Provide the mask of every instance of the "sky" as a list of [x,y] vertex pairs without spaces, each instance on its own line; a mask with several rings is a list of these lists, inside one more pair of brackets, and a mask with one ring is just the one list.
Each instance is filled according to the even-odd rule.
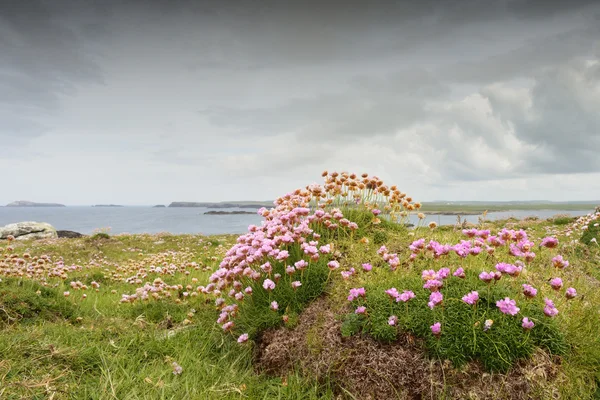
[[19,200],[68,204],[167,204],[172,201],[268,200],[320,180],[322,170],[372,173],[421,201],[446,200],[600,200],[600,1],[509,0],[333,1],[247,1],[0,0],[0,205]]

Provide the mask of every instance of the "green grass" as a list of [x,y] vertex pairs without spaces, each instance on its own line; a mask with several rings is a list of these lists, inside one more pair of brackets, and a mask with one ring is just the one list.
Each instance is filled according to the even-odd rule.
[[[163,235],[117,235],[99,239],[87,238],[15,243],[15,254],[48,255],[56,262],[61,256],[65,264],[79,266],[64,279],[50,277],[45,286],[25,277],[7,277],[0,271],[0,399],[162,399],[333,399],[336,382],[317,381],[292,373],[279,378],[256,373],[253,364],[253,341],[239,345],[234,334],[224,332],[215,322],[219,314],[212,296],[182,297],[187,285],[204,285],[236,238],[232,236]],[[561,277],[580,292],[576,299],[558,304],[562,314],[551,320],[541,314],[540,302],[550,289],[529,303],[519,298],[520,315],[515,317],[502,315],[493,305],[487,306],[487,288],[476,279],[477,270],[491,270],[496,262],[481,256],[464,281],[452,277],[444,290],[444,307],[431,312],[424,302],[410,301],[407,313],[404,304],[391,303],[383,291],[391,287],[413,290],[419,299],[427,298],[420,277],[421,269],[442,267],[422,262],[411,267],[405,263],[408,244],[418,237],[453,243],[464,237],[451,227],[411,230],[384,220],[375,226],[370,215],[352,210],[345,216],[360,225],[356,232],[319,230],[322,235],[321,243],[334,242],[342,269],[356,268],[359,272],[352,282],[341,280],[339,270],[329,275],[325,257],[302,277],[303,286],[294,292],[280,262],[273,267],[282,277],[273,293],[263,292],[261,279],[252,286],[256,296],[241,306],[237,329],[256,335],[265,328],[282,325],[282,315],[288,315],[292,327],[305,306],[323,293],[341,307],[345,307],[348,288],[365,286],[369,320],[351,313],[343,326],[343,335],[366,333],[382,341],[393,341],[399,332],[386,323],[392,312],[400,318],[400,330],[422,337],[432,359],[450,359],[457,367],[472,359],[479,360],[491,371],[506,371],[516,360],[529,357],[535,347],[545,348],[559,358],[561,398],[588,399],[598,397],[600,380],[600,248],[596,246],[566,246],[570,239],[560,235],[563,226],[547,221],[512,221],[515,228],[522,227],[538,239],[553,231],[561,237],[561,252],[572,264]],[[121,295],[135,293],[135,289],[157,278],[183,288],[162,299],[120,304]],[[539,256],[525,276],[539,289],[553,272],[543,261],[548,254],[536,249]],[[383,243],[403,261],[397,272],[391,273],[376,251]],[[490,289],[490,301],[515,292],[510,280],[502,281]],[[466,292],[477,289],[482,297],[476,311],[459,300]],[[76,280],[90,286],[93,281],[100,283],[100,290],[75,291],[68,284]],[[520,319],[525,315],[536,321],[536,327],[528,334],[520,328]],[[432,336],[428,326],[439,319],[444,333],[438,340]],[[487,333],[472,327],[490,317],[495,322]],[[149,266],[175,267],[169,274],[148,273]],[[371,273],[361,272],[360,265],[368,261],[375,266]],[[182,375],[174,375],[171,363],[175,361],[184,368]],[[289,264],[299,258],[298,249],[291,247]],[[319,351],[319,337],[311,338],[311,351]],[[274,299],[281,305],[278,313],[267,308]],[[488,222],[489,229],[497,229],[507,221]],[[448,267],[456,267],[461,260],[450,258]],[[0,243],[1,261],[5,245]]]

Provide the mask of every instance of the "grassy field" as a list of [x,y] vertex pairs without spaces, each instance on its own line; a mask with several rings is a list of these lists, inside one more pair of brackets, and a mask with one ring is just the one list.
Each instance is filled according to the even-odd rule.
[[[334,243],[332,254],[346,272],[352,267],[360,271],[347,280],[336,271],[317,282],[324,287],[317,311],[308,302],[293,312],[288,306],[277,315],[258,307],[259,301],[243,304],[241,326],[252,334],[246,344],[236,342],[241,331],[226,332],[215,322],[219,315],[214,296],[201,291],[235,240],[235,236],[155,235],[96,236],[79,239],[58,239],[30,242],[0,243],[0,317],[0,399],[305,399],[366,398],[364,383],[382,382],[394,389],[390,398],[410,398],[418,390],[426,390],[430,398],[512,398],[517,393],[526,393],[525,398],[556,398],[591,399],[600,397],[600,248],[591,236],[581,243],[581,227],[573,226],[574,219],[547,221],[496,221],[477,226],[496,232],[502,228],[523,229],[534,242],[551,234],[560,240],[559,253],[569,260],[571,266],[560,273],[563,280],[577,289],[577,299],[556,301],[561,313],[551,320],[536,319],[539,341],[524,349],[519,343],[530,338],[519,328],[511,332],[512,322],[492,305],[477,309],[481,316],[457,308],[456,318],[493,318],[497,327],[505,326],[512,338],[497,337],[498,343],[521,338],[505,355],[527,363],[502,360],[500,352],[491,354],[452,325],[450,296],[462,286],[446,291],[446,315],[431,314],[423,302],[420,306],[406,305],[406,327],[410,346],[401,344],[396,331],[390,331],[384,290],[392,286],[413,288],[419,299],[421,270],[447,266],[453,269],[465,262],[455,257],[441,262],[424,257],[409,265],[409,245],[419,238],[454,244],[465,238],[460,229],[453,226],[407,230],[401,226],[383,222],[373,226],[369,214],[355,213],[347,218],[358,223],[359,230],[351,234],[323,234],[321,241]],[[377,361],[374,352],[387,348],[390,352],[409,351],[424,375],[403,380],[410,370],[389,370],[384,361]],[[556,253],[542,250],[523,276],[546,295],[551,295],[547,263]],[[261,332],[268,326],[287,348],[288,352],[299,356],[274,370],[267,368],[273,357],[264,351],[269,344]],[[476,274],[493,266],[502,256],[475,257],[465,265],[468,277],[463,285],[478,284]],[[377,251],[382,244],[403,260],[394,272],[389,271]],[[346,301],[349,289],[363,286],[370,293],[358,303]],[[430,318],[444,318],[442,341],[429,333]],[[298,302],[297,292],[273,292],[266,302],[277,299],[282,308],[290,295]],[[354,307],[363,304],[371,311],[368,321],[355,316]],[[511,292],[513,283],[493,287],[498,296]],[[464,341],[474,351],[461,359],[461,347],[452,345]],[[157,288],[147,300],[140,299],[144,285]],[[338,370],[320,370],[313,361],[335,364]],[[360,270],[363,263],[372,263],[373,271]],[[426,389],[407,386],[427,381]],[[397,340],[396,347],[376,343]],[[375,365],[371,370],[361,370],[363,364]],[[353,351],[365,360],[357,364]],[[348,368],[360,371],[360,381]],[[127,298],[138,291],[138,301]],[[333,346],[325,336],[334,335]],[[479,290],[484,299],[485,284]],[[289,322],[281,322],[283,312]],[[306,316],[300,310],[308,305]],[[510,386],[513,381],[525,386]]]

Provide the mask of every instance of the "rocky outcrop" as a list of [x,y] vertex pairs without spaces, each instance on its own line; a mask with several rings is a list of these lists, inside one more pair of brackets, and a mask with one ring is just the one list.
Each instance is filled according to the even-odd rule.
[[20,200],[22,201],[17,201],[7,204],[6,207],[65,207],[65,205],[56,203],[35,203],[35,202]]
[[58,237],[56,229],[47,223],[31,222],[22,222],[18,223],[10,224],[0,228],[0,240],[4,240],[11,235],[17,240],[43,239],[52,238],[56,238]]
[[86,236],[82,234],[77,232],[64,230],[58,230],[57,233],[58,238],[80,238]]
[[96,205],[91,206],[93,207],[124,207],[123,205],[109,204],[100,204]]
[[157,205],[153,206],[153,208],[164,208],[167,206],[163,205]]

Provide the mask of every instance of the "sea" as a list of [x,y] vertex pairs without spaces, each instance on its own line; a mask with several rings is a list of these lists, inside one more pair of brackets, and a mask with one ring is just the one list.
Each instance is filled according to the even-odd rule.
[[[44,222],[51,224],[58,230],[67,230],[87,234],[103,231],[110,234],[143,233],[202,234],[206,235],[221,234],[240,234],[246,232],[249,225],[260,224],[262,217],[257,214],[219,215],[204,215],[208,211],[255,211],[251,209],[230,208],[226,209],[192,208],[156,208],[145,206],[111,207],[70,206],[61,208],[47,207],[0,207],[0,227],[12,223],[27,221]],[[487,219],[493,220],[514,217],[520,219],[530,216],[536,216],[543,219],[559,214],[567,214],[573,216],[584,215],[592,211],[552,210],[539,210],[488,212]],[[434,221],[439,225],[455,224],[458,218],[454,215],[427,215],[426,222]],[[471,222],[478,222],[478,215],[467,215],[460,218]],[[419,221],[415,214],[410,220],[414,225]]]

